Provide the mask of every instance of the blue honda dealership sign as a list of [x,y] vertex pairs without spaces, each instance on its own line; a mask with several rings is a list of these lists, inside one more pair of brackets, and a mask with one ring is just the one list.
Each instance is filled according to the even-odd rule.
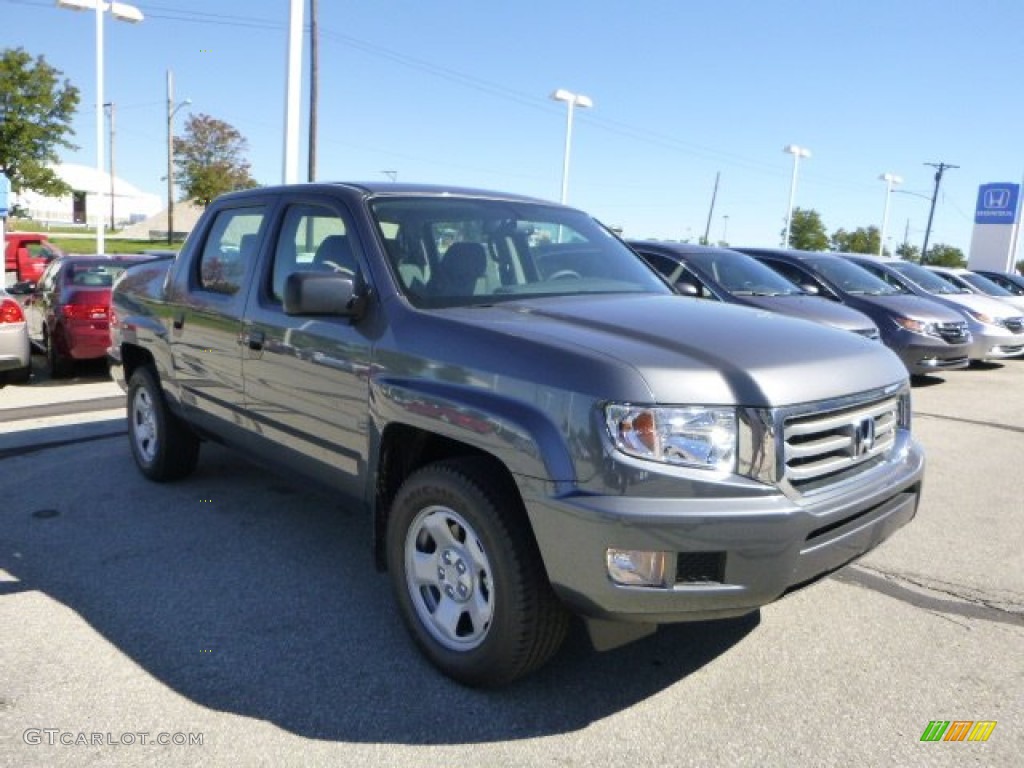
[[6,216],[9,208],[10,182],[4,173],[0,173],[0,216]]
[[1012,183],[991,183],[980,185],[975,214],[975,224],[1014,224],[1017,220],[1020,185]]

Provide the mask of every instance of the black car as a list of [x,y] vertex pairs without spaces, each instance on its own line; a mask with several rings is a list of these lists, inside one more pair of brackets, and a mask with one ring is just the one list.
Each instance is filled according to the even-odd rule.
[[807,291],[860,310],[873,319],[880,329],[882,341],[900,357],[911,374],[918,375],[943,370],[966,368],[969,364],[969,348],[972,340],[965,320],[961,314],[924,297],[905,294],[859,266],[834,253],[762,248],[737,248],[772,268]]
[[690,244],[652,241],[626,241],[630,246],[682,294],[759,308],[821,323],[877,340],[880,336],[878,328],[870,318],[861,312],[810,294],[747,254],[728,249]]
[[974,272],[985,277],[1011,293],[1018,296],[1024,296],[1024,276],[1014,273],[1001,272],[988,270],[971,270]]

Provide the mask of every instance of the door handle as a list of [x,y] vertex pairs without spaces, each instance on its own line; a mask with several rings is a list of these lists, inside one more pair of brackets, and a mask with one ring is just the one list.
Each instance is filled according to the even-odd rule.
[[258,351],[262,350],[265,340],[265,334],[261,331],[255,331],[246,335],[245,339],[249,350]]

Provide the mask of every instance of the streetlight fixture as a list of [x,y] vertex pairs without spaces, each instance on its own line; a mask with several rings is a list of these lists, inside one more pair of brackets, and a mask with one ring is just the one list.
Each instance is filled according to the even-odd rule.
[[560,202],[565,205],[567,198],[567,191],[574,107],[578,106],[582,108],[593,108],[593,101],[585,95],[573,93],[564,89],[557,89],[549,96],[552,100],[567,102],[567,120],[564,153],[561,192]]
[[[144,18],[142,12],[134,6],[118,2],[105,3],[94,0],[56,0],[57,7],[78,11],[95,10],[96,82],[96,140],[97,154],[96,165],[99,180],[105,172],[104,149],[104,58],[103,13],[109,9],[115,19],[132,23],[140,23]],[[96,249],[98,254],[103,253],[105,249],[104,236],[104,214],[100,213],[104,207],[104,191],[101,184],[97,190]]]
[[884,256],[884,245],[888,222],[890,199],[894,184],[899,186],[904,180],[899,176],[890,172],[880,174],[879,179],[886,182],[886,195],[880,234],[879,257]]
[[192,103],[189,97],[175,105],[173,94],[173,72],[168,69],[167,74],[167,208],[168,212],[167,219],[167,245],[173,245],[174,221],[174,196],[173,192],[174,182],[173,147],[173,118],[180,109]]
[[797,180],[799,161],[800,157],[809,158],[811,154],[810,150],[791,143],[783,148],[783,152],[793,155],[794,160],[791,181],[791,185],[786,220],[785,232],[783,246],[788,248],[790,244],[790,235]]

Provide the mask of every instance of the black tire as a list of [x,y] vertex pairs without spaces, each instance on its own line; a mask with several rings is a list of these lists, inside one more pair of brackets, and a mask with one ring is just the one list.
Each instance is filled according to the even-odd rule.
[[60,353],[54,341],[52,334],[45,335],[47,366],[49,374],[52,379],[67,378],[73,371],[73,360],[70,358]]
[[31,365],[24,368],[12,370],[6,373],[6,382],[9,384],[26,384],[30,381],[32,370]]
[[144,366],[135,370],[130,379],[127,396],[127,409],[129,441],[134,459],[140,471],[150,480],[161,482],[180,479],[190,474],[196,468],[199,452],[199,439],[188,427],[169,410],[153,369]]
[[551,588],[514,485],[487,459],[458,459],[425,466],[406,479],[391,506],[386,535],[387,564],[402,618],[419,648],[436,667],[459,683],[476,687],[496,687],[510,683],[543,665],[560,647],[568,630],[568,613]]

